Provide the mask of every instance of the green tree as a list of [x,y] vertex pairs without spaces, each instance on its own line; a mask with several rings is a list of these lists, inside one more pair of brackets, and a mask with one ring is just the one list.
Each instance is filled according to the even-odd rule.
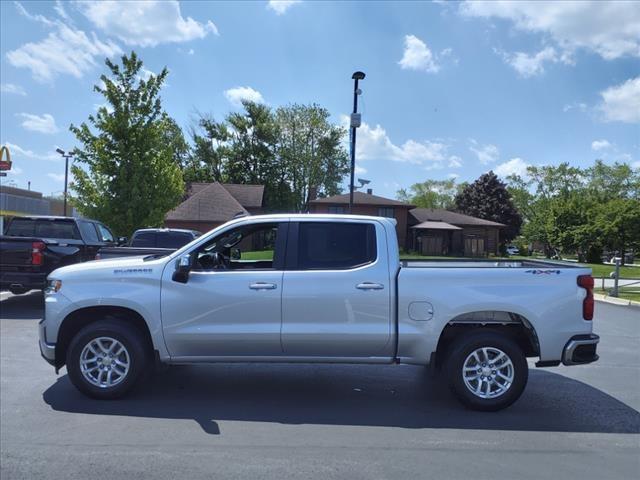
[[503,244],[507,243],[519,234],[522,223],[522,218],[513,203],[511,196],[504,183],[500,181],[493,171],[482,175],[474,182],[466,186],[455,198],[456,209],[462,213],[476,217],[505,224],[506,228],[500,230],[500,239]]
[[158,75],[152,75],[146,80],[141,78],[142,62],[133,51],[129,56],[123,56],[121,66],[105,60],[111,75],[101,75],[101,85],[94,86],[94,90],[104,97],[108,106],[100,107],[95,115],[89,115],[88,121],[78,126],[71,125],[70,129],[82,145],[74,150],[76,161],[72,168],[74,179],[71,188],[77,193],[73,203],[84,215],[101,220],[112,227],[118,235],[129,235],[137,228],[147,226],[158,226],[162,224],[166,212],[177,205],[183,195],[184,187],[180,166],[185,156],[185,143],[179,128],[171,118],[163,111],[159,94],[168,73],[165,67]]
[[276,112],[276,120],[279,130],[277,153],[280,164],[279,183],[289,186],[290,194],[289,208],[295,211],[303,211],[308,203],[311,187],[316,188],[319,196],[331,196],[341,192],[340,184],[349,170],[349,157],[342,143],[346,132],[344,128],[329,123],[329,111],[315,104],[305,105],[294,104],[278,108]]
[[418,207],[427,208],[452,209],[455,205],[455,197],[458,192],[458,188],[454,179],[442,180],[429,180],[411,185],[408,190],[404,189],[399,190],[396,195],[398,200],[415,205]]

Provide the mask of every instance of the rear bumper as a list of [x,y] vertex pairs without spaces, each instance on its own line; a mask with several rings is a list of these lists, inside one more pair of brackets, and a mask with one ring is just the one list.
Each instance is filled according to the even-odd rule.
[[571,338],[564,348],[563,352],[562,361],[563,365],[578,365],[591,363],[597,361],[599,357],[596,352],[599,341],[599,336],[594,334],[588,334],[586,335],[578,335]]
[[47,274],[40,272],[2,272],[0,275],[0,289],[6,289],[23,288],[28,290],[35,289],[44,289],[46,285],[46,280]]

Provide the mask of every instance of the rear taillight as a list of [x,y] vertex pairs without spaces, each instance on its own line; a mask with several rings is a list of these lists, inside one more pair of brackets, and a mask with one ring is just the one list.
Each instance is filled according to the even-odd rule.
[[42,265],[44,258],[43,251],[46,247],[45,243],[41,242],[32,242],[32,248],[31,261],[32,265]]
[[577,278],[578,287],[579,286],[582,288],[586,289],[587,293],[583,301],[583,318],[586,320],[592,320],[594,312],[594,295],[593,297],[594,280],[591,275],[582,275]]

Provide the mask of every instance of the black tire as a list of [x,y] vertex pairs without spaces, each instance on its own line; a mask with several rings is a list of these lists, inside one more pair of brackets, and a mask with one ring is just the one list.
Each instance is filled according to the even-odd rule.
[[[514,403],[521,395],[528,381],[528,367],[525,354],[519,345],[509,336],[494,331],[471,331],[456,339],[449,350],[449,354],[446,361],[446,373],[450,388],[463,405],[470,409],[484,411],[495,411],[503,409]],[[463,374],[463,367],[468,357],[476,350],[484,347],[491,348],[499,350],[508,356],[513,366],[513,380],[508,388],[502,393],[492,398],[483,398],[474,393],[466,384]],[[475,386],[480,383],[476,380],[471,386]],[[498,386],[490,386],[491,390]]]
[[23,288],[10,288],[9,291],[14,295],[22,295],[30,291],[29,289]]
[[[120,319],[107,319],[94,322],[81,329],[72,340],[67,350],[66,363],[69,377],[74,386],[85,395],[98,399],[117,399],[127,394],[138,382],[141,378],[143,373],[149,370],[151,359],[143,340],[141,332],[135,327]],[[118,341],[125,347],[129,357],[129,370],[121,381],[112,387],[98,387],[85,378],[80,367],[80,357],[85,346],[98,337],[109,337]]]

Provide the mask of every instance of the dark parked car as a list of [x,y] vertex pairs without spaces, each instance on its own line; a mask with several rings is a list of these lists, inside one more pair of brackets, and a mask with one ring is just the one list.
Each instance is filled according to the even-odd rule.
[[99,250],[95,259],[105,259],[129,256],[154,255],[166,255],[172,253],[201,235],[201,232],[192,230],[160,228],[149,228],[136,230],[133,235],[129,245],[122,247],[106,247]]
[[45,289],[47,275],[59,267],[95,259],[96,254],[101,247],[116,245],[117,242],[109,228],[96,220],[49,216],[32,216],[30,217],[15,217],[9,220],[4,233],[0,238],[0,289],[10,291],[15,294],[21,294],[33,289]]

